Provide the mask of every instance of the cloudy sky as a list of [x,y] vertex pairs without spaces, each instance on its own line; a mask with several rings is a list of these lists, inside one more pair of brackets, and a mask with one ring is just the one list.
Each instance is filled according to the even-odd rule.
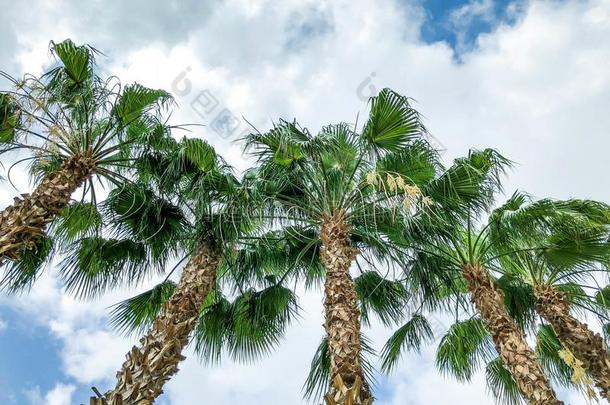
[[[15,75],[41,72],[49,61],[48,41],[68,38],[95,46],[107,56],[98,58],[104,69],[127,82],[138,81],[146,85],[172,90],[179,104],[173,121],[205,124],[191,135],[206,138],[238,169],[247,165],[233,140],[248,128],[241,117],[263,130],[279,118],[295,118],[314,132],[327,122],[355,122],[358,114],[366,111],[366,98],[386,86],[413,98],[449,162],[472,148],[495,147],[517,163],[506,184],[507,193],[519,187],[537,197],[582,197],[610,201],[610,182],[607,171],[610,125],[610,0],[514,1],[472,0],[340,0],[332,1],[300,0],[266,1],[243,0],[209,1],[34,0],[27,2],[0,0],[0,68]],[[63,294],[50,269],[28,296],[15,297],[0,296],[0,404],[61,405],[87,403],[92,384],[103,390],[112,385],[112,378],[133,340],[114,334],[107,326],[108,307],[135,291],[117,291],[94,302],[79,302]],[[272,356],[254,365],[224,364],[206,369],[190,354],[158,404],[301,404],[300,392],[311,358],[322,335],[322,310],[320,294],[310,293],[301,296],[302,319],[291,327],[284,342]],[[470,385],[461,385],[434,372],[433,345],[418,356],[407,356],[391,377],[378,377],[378,404],[491,404],[481,374]],[[0,207],[7,206],[18,191],[0,184]],[[366,331],[378,348],[390,332],[377,327]],[[576,394],[561,393],[571,404],[585,404]],[[17,174],[16,184],[27,192],[28,182]]]

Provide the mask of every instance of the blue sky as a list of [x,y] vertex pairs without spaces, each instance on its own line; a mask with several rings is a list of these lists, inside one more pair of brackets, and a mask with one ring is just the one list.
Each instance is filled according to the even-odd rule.
[[[486,2],[484,1],[474,2],[467,0],[452,1],[436,0],[422,0],[421,5],[425,11],[426,19],[421,29],[421,36],[423,40],[429,43],[440,41],[446,41],[459,53],[472,48],[475,44],[477,37],[482,33],[489,33],[499,24],[513,24],[516,20],[517,14],[510,10],[510,6],[514,7],[522,6],[523,1],[513,1],[503,0]],[[458,13],[460,9],[465,10],[465,7],[479,8],[479,10],[460,17]],[[473,4],[479,4],[479,7],[473,7]]]
[[[507,191],[522,187],[536,196],[568,197],[577,196],[610,201],[610,185],[606,179],[610,98],[610,4],[609,0],[471,1],[416,0],[286,1],[277,7],[266,1],[259,9],[246,0],[218,2],[159,2],[110,0],[91,9],[76,0],[64,0],[69,6],[56,7],[42,0],[34,0],[41,13],[28,13],[28,6],[14,2],[5,4],[0,19],[0,59],[12,72],[39,71],[48,59],[48,40],[68,37],[93,44],[105,52],[104,67],[126,80],[171,89],[176,77],[186,69],[192,90],[178,97],[177,122],[209,122],[214,117],[198,115],[193,103],[199,91],[209,90],[224,108],[263,127],[279,116],[295,117],[314,130],[327,122],[350,121],[365,105],[356,88],[378,90],[386,85],[415,98],[434,135],[442,141],[448,161],[474,147],[497,147],[518,163],[507,184]],[[122,291],[93,303],[80,303],[61,294],[51,270],[29,296],[9,297],[0,294],[0,404],[59,405],[87,403],[91,385],[108,388],[125,352],[136,339],[116,336],[106,325],[107,307],[126,296]],[[257,366],[240,366],[229,363],[213,368],[202,367],[190,355],[159,404],[186,405],[194,402],[198,390],[205,390],[211,403],[223,405],[298,403],[303,374],[321,336],[320,294],[303,297],[304,319],[292,329],[278,352]],[[395,376],[380,378],[379,404],[490,404],[481,375],[468,387],[438,377],[434,369],[432,351],[407,358]],[[244,165],[239,148],[210,131],[203,134],[234,166]],[[0,208],[10,203],[16,191],[0,183]],[[391,330],[368,330],[378,347]],[[29,189],[24,176],[15,180],[25,190]],[[569,398],[572,405],[583,404],[575,396]],[[574,133],[587,134],[576,143]],[[126,16],[136,16],[138,21],[125,21]]]

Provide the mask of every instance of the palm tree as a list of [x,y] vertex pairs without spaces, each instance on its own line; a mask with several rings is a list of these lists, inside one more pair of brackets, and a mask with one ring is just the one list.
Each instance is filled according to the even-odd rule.
[[[498,270],[501,259],[524,250],[507,243],[505,239],[497,232],[492,231],[498,215],[492,215],[487,225],[477,229],[474,222],[487,211],[486,207],[473,207],[469,211],[465,222],[444,220],[440,222],[444,229],[439,229],[438,225],[431,227],[432,231],[423,229],[429,236],[420,238],[424,243],[416,248],[416,258],[409,271],[407,283],[423,289],[426,299],[432,299],[439,296],[455,296],[455,312],[465,307],[463,299],[458,299],[467,292],[483,326],[491,336],[495,348],[504,366],[510,373],[523,397],[531,404],[561,404],[551,386],[535,353],[527,344],[523,331],[507,311],[504,293],[489,270]],[[387,344],[384,352],[390,363],[396,359],[402,345],[400,335],[395,335]],[[541,211],[545,211],[546,206],[539,206],[520,218],[525,223],[541,220]],[[496,178],[480,189],[482,193],[491,196],[501,185]],[[542,244],[528,246],[528,249],[542,249]],[[431,218],[442,218],[445,213],[439,213]]]
[[[2,76],[11,81],[14,89],[0,93],[0,154],[14,154],[17,163],[30,162],[37,186],[31,194],[25,194],[0,213],[0,265],[7,260],[18,261],[27,250],[40,248],[46,227],[69,202],[72,195],[79,188],[83,187],[83,198],[88,195],[95,202],[95,178],[103,179],[112,185],[121,184],[128,180],[130,164],[134,154],[145,142],[146,138],[167,129],[160,117],[160,111],[172,101],[171,96],[166,91],[149,89],[137,83],[123,87],[116,77],[103,78],[99,75],[95,60],[96,50],[87,46],[76,46],[70,39],[59,43],[51,43],[51,50],[59,62],[40,77],[27,75],[22,79],[15,79],[2,72]],[[26,158],[16,153],[20,151],[30,153]]]
[[[361,313],[367,304],[358,305],[358,292],[349,268],[361,259],[373,269],[386,266],[390,271],[406,261],[408,252],[404,248],[399,230],[403,223],[425,212],[431,204],[442,204],[456,208],[469,197],[479,178],[477,171],[464,164],[438,177],[441,168],[437,154],[426,141],[427,133],[418,114],[410,105],[408,99],[385,88],[379,95],[371,99],[369,116],[361,132],[348,124],[328,125],[316,137],[294,122],[282,121],[268,132],[251,134],[246,139],[246,147],[258,160],[259,165],[254,171],[254,175],[262,185],[257,188],[268,196],[263,215],[277,226],[289,227],[311,235],[311,246],[319,246],[321,262],[324,268],[325,350],[328,355],[330,387],[325,397],[326,404],[371,404],[373,397],[362,364]],[[322,380],[314,374],[307,382],[314,381]]]
[[[570,357],[573,349],[561,342],[550,326],[538,324],[536,310],[540,311],[536,288],[551,288],[565,299],[556,303],[567,303],[585,313],[597,315],[607,321],[604,289],[600,289],[592,275],[604,271],[591,265],[596,262],[606,262],[608,253],[607,231],[608,208],[605,204],[579,200],[558,201],[546,199],[526,204],[528,196],[516,192],[508,201],[492,213],[485,228],[487,235],[473,233],[472,240],[483,238],[492,259],[489,264],[501,277],[495,281],[502,291],[507,312],[522,331],[537,335],[536,351],[546,375],[562,386],[579,388],[589,397],[594,396],[584,371],[593,374],[591,369],[571,360],[574,371],[561,356]],[[448,255],[436,255],[428,251],[422,253],[410,273],[410,284],[423,291],[422,304],[414,316],[393,335],[384,348],[383,367],[387,372],[394,366],[403,348],[419,349],[422,342],[432,340],[432,329],[421,311],[440,311],[447,317],[455,316],[454,322],[442,339],[437,350],[437,366],[441,372],[452,375],[460,381],[468,381],[476,370],[487,362],[486,372],[489,389],[500,403],[520,404],[523,396],[513,377],[500,358],[482,319],[472,313],[469,303],[463,298],[470,292],[456,270],[450,278],[441,272],[432,276],[427,271],[436,267],[449,269],[456,266],[447,261]],[[568,316],[581,325],[568,311],[561,316]],[[594,295],[586,293],[584,288],[598,292]],[[597,335],[597,341],[603,343],[601,336]]]
[[[402,350],[419,351],[421,346],[434,340],[433,328],[435,333],[442,334],[436,350],[436,366],[441,374],[451,376],[460,382],[469,382],[477,371],[485,369],[487,388],[494,398],[495,402],[510,405],[523,404],[525,400],[513,378],[498,355],[492,339],[483,322],[466,300],[469,291],[456,287],[454,291],[438,288],[439,295],[421,307],[434,312],[434,324],[422,313],[417,313],[390,338],[382,353],[384,371],[391,371],[396,365]],[[565,349],[549,325],[540,325],[537,319],[533,289],[508,271],[502,270],[504,274],[496,281],[504,294],[504,300],[508,313],[518,324],[519,328],[536,337],[536,352],[545,373],[553,382],[567,389],[578,389],[589,399],[596,397],[587,376],[581,373],[582,369],[573,368],[562,359]],[[589,297],[573,285],[565,285],[562,289],[573,304],[596,312],[598,306],[593,297]],[[444,325],[448,322],[452,324],[445,329]]]
[[[519,253],[503,258],[503,269],[508,275],[520,279],[524,285],[530,286],[535,298],[535,307],[538,314],[551,325],[559,340],[576,358],[593,378],[603,397],[610,400],[610,354],[602,336],[592,330],[571,313],[571,307],[584,309],[586,313],[604,315],[596,300],[586,292],[584,287],[603,299],[602,291],[594,275],[605,273],[600,267],[595,267],[595,263],[606,264],[610,255],[610,245],[608,241],[610,217],[610,207],[599,202],[578,200],[558,201],[541,200],[528,204],[524,194],[515,193],[511,199],[494,213],[494,226],[490,229],[498,234],[496,238],[508,241],[511,237],[524,247]],[[520,217],[528,216],[528,211],[541,210],[543,206],[548,213],[534,222],[523,223]],[[537,251],[525,250],[526,246],[541,242],[545,249]]]
[[[167,280],[149,291],[117,305],[113,313],[113,324],[123,331],[149,330],[140,340],[140,345],[132,348],[117,375],[117,383],[114,389],[91,399],[91,404],[152,403],[162,392],[164,385],[177,371],[185,349],[195,333],[197,350],[204,359],[216,360],[224,346],[237,358],[253,358],[273,347],[278,341],[287,323],[296,313],[296,299],[291,290],[268,278],[262,290],[244,286],[236,280],[238,295],[232,303],[224,297],[219,283],[221,277],[229,280],[234,272],[245,274],[254,262],[263,260],[254,254],[249,261],[239,261],[234,258],[243,256],[239,238],[253,232],[253,223],[246,208],[251,201],[251,191],[239,183],[229,168],[208,144],[198,139],[184,139],[178,143],[167,137],[137,159],[138,177],[134,182],[112,191],[104,204],[107,227],[90,235],[77,235],[65,250],[75,252],[61,263],[60,275],[68,291],[81,296],[95,295],[119,284],[134,284],[156,270],[163,272],[170,260],[176,259],[177,263],[168,276],[186,261],[179,282],[175,285]],[[58,232],[63,235],[74,232]]]

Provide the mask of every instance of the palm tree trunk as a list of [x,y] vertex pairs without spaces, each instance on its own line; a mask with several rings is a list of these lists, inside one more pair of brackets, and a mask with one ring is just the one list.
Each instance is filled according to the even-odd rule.
[[326,269],[325,290],[325,328],[328,339],[331,362],[331,386],[325,397],[326,405],[369,405],[373,401],[368,384],[365,380],[361,362],[360,311],[357,305],[356,292],[349,271],[350,266],[358,251],[352,246],[349,234],[350,227],[345,221],[342,213],[337,213],[323,222],[321,230],[322,245],[321,250],[321,260]]
[[114,389],[108,392],[101,398],[91,397],[90,405],[150,405],[162,394],[164,385],[178,370],[178,363],[184,359],[182,352],[189,342],[191,334],[198,323],[201,307],[209,293],[214,288],[219,260],[219,255],[215,249],[204,243],[192,257],[182,273],[181,279],[174,292],[163,308],[148,334],[140,340],[140,347],[134,346],[126,356],[126,360],[117,374],[118,383]]
[[467,282],[469,290],[472,296],[472,301],[491,335],[496,348],[506,367],[511,374],[525,399],[531,404],[539,405],[564,404],[558,400],[555,393],[543,372],[541,365],[535,353],[528,345],[518,326],[507,312],[504,303],[504,296],[488,272],[481,265],[466,265],[463,270],[463,275]]
[[584,367],[592,376],[603,397],[610,401],[610,355],[602,337],[589,329],[587,325],[579,321],[571,315],[568,301],[565,294],[548,285],[540,285],[535,288],[537,311],[552,327],[561,343],[573,353],[576,358],[582,362]]
[[6,260],[19,260],[23,251],[33,248],[44,233],[45,227],[54,219],[61,209],[68,205],[72,193],[85,182],[94,171],[95,163],[89,154],[78,154],[68,159],[55,171],[45,176],[42,181],[31,194],[24,194],[23,199],[15,198],[14,204],[4,209],[0,214],[0,265]]

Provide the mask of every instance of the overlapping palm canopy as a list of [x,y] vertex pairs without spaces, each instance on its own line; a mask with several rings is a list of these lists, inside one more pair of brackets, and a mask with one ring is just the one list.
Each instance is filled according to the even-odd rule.
[[[363,327],[398,327],[381,351],[381,371],[395,370],[405,350],[420,350],[436,338],[429,316],[437,316],[447,326],[437,348],[436,363],[439,371],[465,382],[484,367],[489,391],[500,403],[560,403],[549,383],[582,391],[588,397],[610,397],[610,359],[604,338],[585,322],[595,319],[610,331],[607,267],[610,256],[610,206],[589,200],[533,200],[518,192],[496,207],[502,177],[512,162],[493,149],[474,150],[445,168],[418,113],[409,99],[386,88],[370,100],[370,112],[362,125],[341,123],[325,126],[315,135],[295,121],[280,121],[266,132],[254,132],[241,141],[256,164],[239,176],[204,140],[194,137],[178,139],[163,115],[173,102],[169,93],[134,84],[124,86],[116,77],[105,75],[96,64],[97,50],[68,41],[50,44],[56,62],[41,76],[8,77],[13,88],[0,93],[0,152],[9,182],[16,166],[27,164],[35,189],[4,210],[0,217],[0,264],[5,265],[0,287],[10,293],[28,291],[46,264],[57,258],[57,276],[68,293],[83,299],[95,298],[117,287],[136,288],[154,277],[158,284],[112,307],[109,323],[121,333],[143,336],[120,367],[116,387],[91,399],[91,404],[152,403],[175,372],[189,342],[204,362],[219,362],[224,353],[239,361],[253,361],[277,347],[299,308],[294,286],[324,287],[324,336],[314,355],[304,389],[305,397],[330,404],[370,405],[374,400],[374,348],[361,331]],[[524,336],[535,337],[535,349],[530,348]]]

